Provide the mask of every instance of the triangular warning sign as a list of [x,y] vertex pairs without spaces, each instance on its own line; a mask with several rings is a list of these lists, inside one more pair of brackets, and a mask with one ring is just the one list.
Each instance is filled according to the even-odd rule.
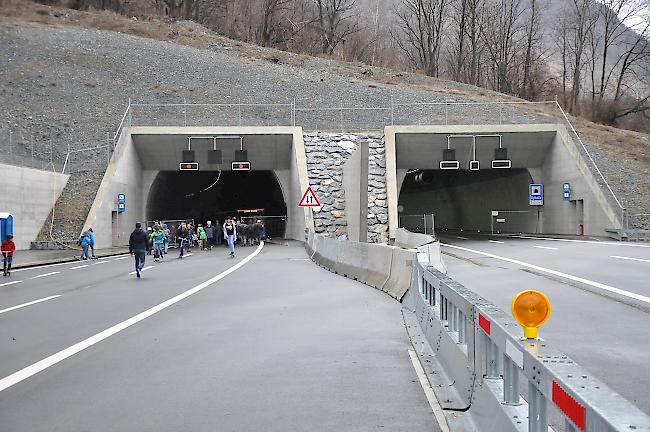
[[317,207],[321,206],[321,205],[311,187],[308,187],[308,188],[305,192],[299,204],[300,207]]

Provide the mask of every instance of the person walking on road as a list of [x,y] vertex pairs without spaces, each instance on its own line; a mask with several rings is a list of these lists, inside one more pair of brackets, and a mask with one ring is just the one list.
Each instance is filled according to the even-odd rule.
[[163,259],[165,243],[166,238],[165,234],[160,226],[155,226],[155,230],[152,235],[155,252],[154,250],[154,261],[158,262]]
[[230,252],[230,256],[234,258],[235,256],[234,249],[235,251],[235,242],[237,239],[237,227],[232,219],[227,219],[223,225],[223,233],[228,245]]
[[96,259],[96,257],[94,251],[95,240],[94,236],[94,232],[92,228],[89,228],[88,231],[88,236],[90,241],[90,245],[89,245],[91,253],[91,259]]
[[207,242],[207,246],[206,246],[208,250],[212,250],[212,248],[214,244],[215,230],[213,226],[211,221],[207,221],[206,227],[204,227]]
[[199,224],[197,231],[198,236],[199,248],[202,250],[206,250],[208,245],[207,244],[208,239],[207,234],[205,230],[202,225]]
[[6,240],[2,241],[0,249],[3,256],[3,276],[10,276],[13,257],[16,247],[12,235],[7,235]]
[[88,258],[88,251],[90,246],[90,242],[91,242],[90,238],[88,235],[88,231],[84,231],[80,237],[79,239],[79,243],[82,248],[82,252],[80,258],[78,259],[83,260],[87,260]]
[[221,224],[219,220],[217,220],[215,225],[214,240],[215,244],[220,245],[222,244],[223,236],[223,229]]
[[140,271],[144,268],[146,254],[150,249],[149,237],[141,227],[141,223],[137,222],[135,226],[135,230],[131,233],[129,240],[129,253],[135,256],[135,267],[137,278],[141,277]]

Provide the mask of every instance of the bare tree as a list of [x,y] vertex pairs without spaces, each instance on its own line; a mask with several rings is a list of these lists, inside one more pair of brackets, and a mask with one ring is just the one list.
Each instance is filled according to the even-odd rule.
[[321,52],[324,54],[332,55],[338,45],[345,42],[346,37],[358,31],[358,23],[356,20],[356,0],[314,0],[316,6],[317,18],[321,39]]
[[533,100],[537,93],[534,87],[535,83],[531,77],[536,64],[543,56],[543,50],[541,47],[541,22],[540,17],[543,9],[540,0],[530,0],[529,14],[525,24],[526,32],[526,50],[524,62],[523,80],[521,86],[519,94],[521,98]]
[[568,108],[575,113],[579,113],[579,108],[578,104],[582,85],[582,73],[584,66],[588,39],[598,19],[598,16],[593,0],[569,0],[566,11],[568,18],[568,47],[572,80],[571,81],[571,90],[568,101]]
[[438,77],[440,70],[440,55],[442,47],[442,39],[444,27],[447,19],[447,12],[448,0],[402,0],[396,11],[397,21],[397,31],[393,33],[394,39],[398,45],[416,67],[421,67],[426,75]]

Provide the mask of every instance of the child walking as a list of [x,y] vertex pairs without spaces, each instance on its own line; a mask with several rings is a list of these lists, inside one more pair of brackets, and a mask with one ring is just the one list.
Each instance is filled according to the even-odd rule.
[[13,241],[13,235],[7,235],[7,239],[2,242],[1,246],[1,250],[3,257],[3,276],[10,276],[11,269],[14,251],[16,250],[15,244]]

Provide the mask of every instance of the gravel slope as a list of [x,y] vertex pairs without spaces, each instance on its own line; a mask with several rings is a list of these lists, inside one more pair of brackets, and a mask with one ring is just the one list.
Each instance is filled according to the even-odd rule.
[[[10,132],[12,137],[10,149],[5,143],[0,148],[0,161],[30,164],[32,143],[34,148],[35,167],[52,166],[60,170],[68,148],[75,149],[107,145],[107,137],[115,131],[129,100],[146,103],[213,102],[221,103],[256,102],[290,103],[295,98],[301,107],[334,107],[339,106],[388,107],[392,98],[395,103],[442,101],[449,98],[449,91],[428,91],[335,74],[324,59],[316,59],[299,67],[262,59],[256,60],[231,53],[222,46],[211,50],[200,49],[112,32],[72,27],[57,28],[33,24],[16,25],[0,17],[0,57],[5,59],[0,65],[0,139],[6,142]],[[106,163],[107,154],[104,148],[79,154],[68,166],[74,177],[59,203],[55,220],[55,233],[64,238],[75,237],[87,214]],[[620,162],[604,148],[595,152],[599,163],[620,195],[635,197],[641,210],[649,206],[646,198],[639,196],[648,184],[648,176],[635,165]],[[511,110],[497,114],[490,107],[470,114],[468,121],[485,122],[499,117],[519,122],[535,122],[538,115]],[[315,114],[305,113],[296,122],[309,128],[339,128],[338,113]],[[278,118],[288,118],[288,112],[273,111],[257,112],[244,113],[249,122],[256,123],[255,116],[263,116],[266,122],[279,122]],[[395,117],[426,120],[432,113],[398,110]],[[366,120],[373,126],[387,122],[386,111]],[[152,123],[171,113],[147,114],[140,121]],[[172,119],[178,122],[182,115],[175,111]],[[458,111],[455,115],[461,118],[468,113]],[[454,100],[464,100],[455,93]],[[454,83],[455,87],[472,88]]]

